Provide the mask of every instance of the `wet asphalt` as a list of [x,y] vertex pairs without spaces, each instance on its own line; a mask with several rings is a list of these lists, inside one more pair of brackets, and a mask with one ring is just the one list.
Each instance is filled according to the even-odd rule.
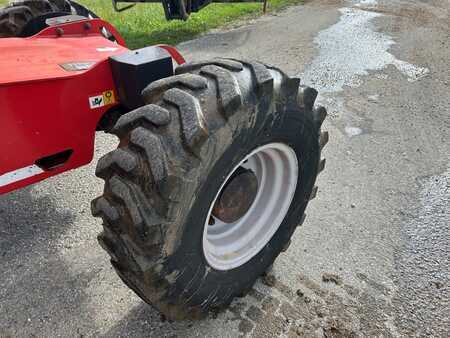
[[[308,207],[306,222],[296,233],[288,251],[277,260],[269,277],[259,281],[247,297],[236,300],[226,312],[199,322],[167,322],[123,285],[110,267],[106,255],[98,246],[95,238],[101,227],[100,222],[90,216],[89,201],[100,193],[103,185],[94,176],[94,164],[13,193],[0,197],[0,337],[279,337],[450,337],[450,3],[446,1],[366,0],[357,1],[317,0],[279,13],[210,33],[196,40],[182,44],[180,48],[191,60],[217,56],[228,56],[255,59],[278,66],[321,92],[318,102],[328,108],[329,115],[324,127],[330,132],[330,142],[324,151],[328,166],[318,181],[320,194]],[[116,145],[116,139],[99,133],[96,143],[96,159]]]

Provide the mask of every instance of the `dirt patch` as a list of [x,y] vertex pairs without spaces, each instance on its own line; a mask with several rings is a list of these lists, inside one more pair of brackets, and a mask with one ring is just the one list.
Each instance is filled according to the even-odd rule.
[[324,273],[322,276],[322,281],[326,283],[333,283],[337,285],[341,285],[342,283],[342,279],[340,276],[333,274],[328,273]]
[[239,330],[242,335],[248,337],[271,337],[283,334],[289,337],[324,337],[329,338],[375,336],[392,337],[393,335],[389,328],[390,315],[393,310],[390,304],[390,294],[388,289],[371,281],[367,276],[360,274],[358,278],[365,283],[366,288],[361,290],[349,285],[345,284],[339,276],[325,273],[323,280],[319,283],[303,275],[298,276],[298,289],[294,290],[287,286],[271,275],[269,286],[264,282],[258,285],[258,291],[254,290],[244,299],[234,303],[229,310],[235,315],[233,320],[239,320]]

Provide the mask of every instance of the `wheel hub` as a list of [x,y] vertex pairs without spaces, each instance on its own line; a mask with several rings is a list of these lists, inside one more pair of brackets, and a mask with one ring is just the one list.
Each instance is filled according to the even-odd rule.
[[203,252],[210,266],[219,270],[229,270],[243,265],[259,253],[277,231],[288,211],[296,190],[299,168],[298,160],[295,152],[289,145],[274,142],[258,147],[243,158],[225,178],[209,208],[205,221],[203,237]]
[[256,198],[258,190],[258,179],[253,171],[242,167],[238,167],[222,190],[213,208],[212,215],[225,223],[234,223],[247,213]]

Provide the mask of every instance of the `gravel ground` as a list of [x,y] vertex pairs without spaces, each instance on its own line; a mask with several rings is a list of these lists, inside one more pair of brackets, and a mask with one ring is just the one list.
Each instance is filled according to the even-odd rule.
[[[95,238],[101,227],[100,222],[90,216],[89,203],[102,190],[101,181],[94,177],[94,164],[13,193],[0,197],[0,337],[234,337],[238,336],[265,337],[412,337],[448,337],[450,333],[450,256],[450,69],[448,64],[450,57],[449,1],[406,1],[397,0],[325,1],[317,0],[226,30],[216,31],[179,46],[188,58],[195,59],[226,55],[260,60],[278,66],[320,90],[319,102],[329,109],[329,117],[325,124],[332,138],[326,149],[327,169],[320,177],[318,198],[311,203],[305,224],[296,234],[288,251],[278,259],[269,277],[257,283],[249,296],[235,301],[229,309],[216,317],[196,322],[167,322],[123,285],[110,267],[106,254],[97,246]],[[96,159],[116,145],[116,138],[99,133],[96,145]]]

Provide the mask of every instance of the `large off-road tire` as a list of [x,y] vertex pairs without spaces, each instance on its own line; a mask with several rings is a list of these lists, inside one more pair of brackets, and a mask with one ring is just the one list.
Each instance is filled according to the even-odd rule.
[[[101,246],[111,255],[111,262],[120,277],[142,298],[172,319],[200,317],[212,309],[220,309],[229,304],[234,297],[245,294],[288,245],[296,227],[303,222],[305,209],[309,200],[316,195],[315,179],[326,163],[321,158],[321,150],[328,140],[328,134],[320,129],[326,114],[325,108],[313,108],[317,92],[313,89],[299,86],[299,79],[287,77],[281,70],[258,63],[215,58],[211,61],[185,64],[176,70],[177,75],[151,83],[143,92],[146,105],[121,117],[112,131],[121,140],[118,148],[100,159],[95,174],[106,181],[103,195],[92,202],[93,215],[103,218],[104,231],[98,237]],[[260,191],[266,184],[269,194],[264,193],[269,204],[259,206],[260,215],[252,211],[264,198],[259,199],[244,189],[233,183],[237,198],[231,198],[232,204],[253,200],[253,206],[245,214],[252,212],[252,222],[243,223],[237,242],[241,237],[249,240],[246,247],[229,246],[236,254],[235,260],[229,253],[215,255],[213,241],[209,241],[210,224],[218,221],[211,211],[225,181],[229,180],[250,161],[264,163],[267,158],[266,173],[258,176]],[[254,241],[244,229],[258,222],[271,229],[271,233],[262,228],[255,235]],[[269,235],[265,242],[257,234],[265,232]],[[252,157],[254,152],[260,155],[256,160]],[[271,196],[277,196],[275,203]],[[259,250],[249,250],[253,246]]]
[[44,22],[41,22],[41,18],[45,19],[51,17],[74,14],[86,17],[96,17],[96,15],[81,5],[73,1],[67,0],[21,0],[12,2],[7,6],[0,9],[0,38],[15,37],[24,37],[33,35],[39,32],[40,28],[44,28]]

